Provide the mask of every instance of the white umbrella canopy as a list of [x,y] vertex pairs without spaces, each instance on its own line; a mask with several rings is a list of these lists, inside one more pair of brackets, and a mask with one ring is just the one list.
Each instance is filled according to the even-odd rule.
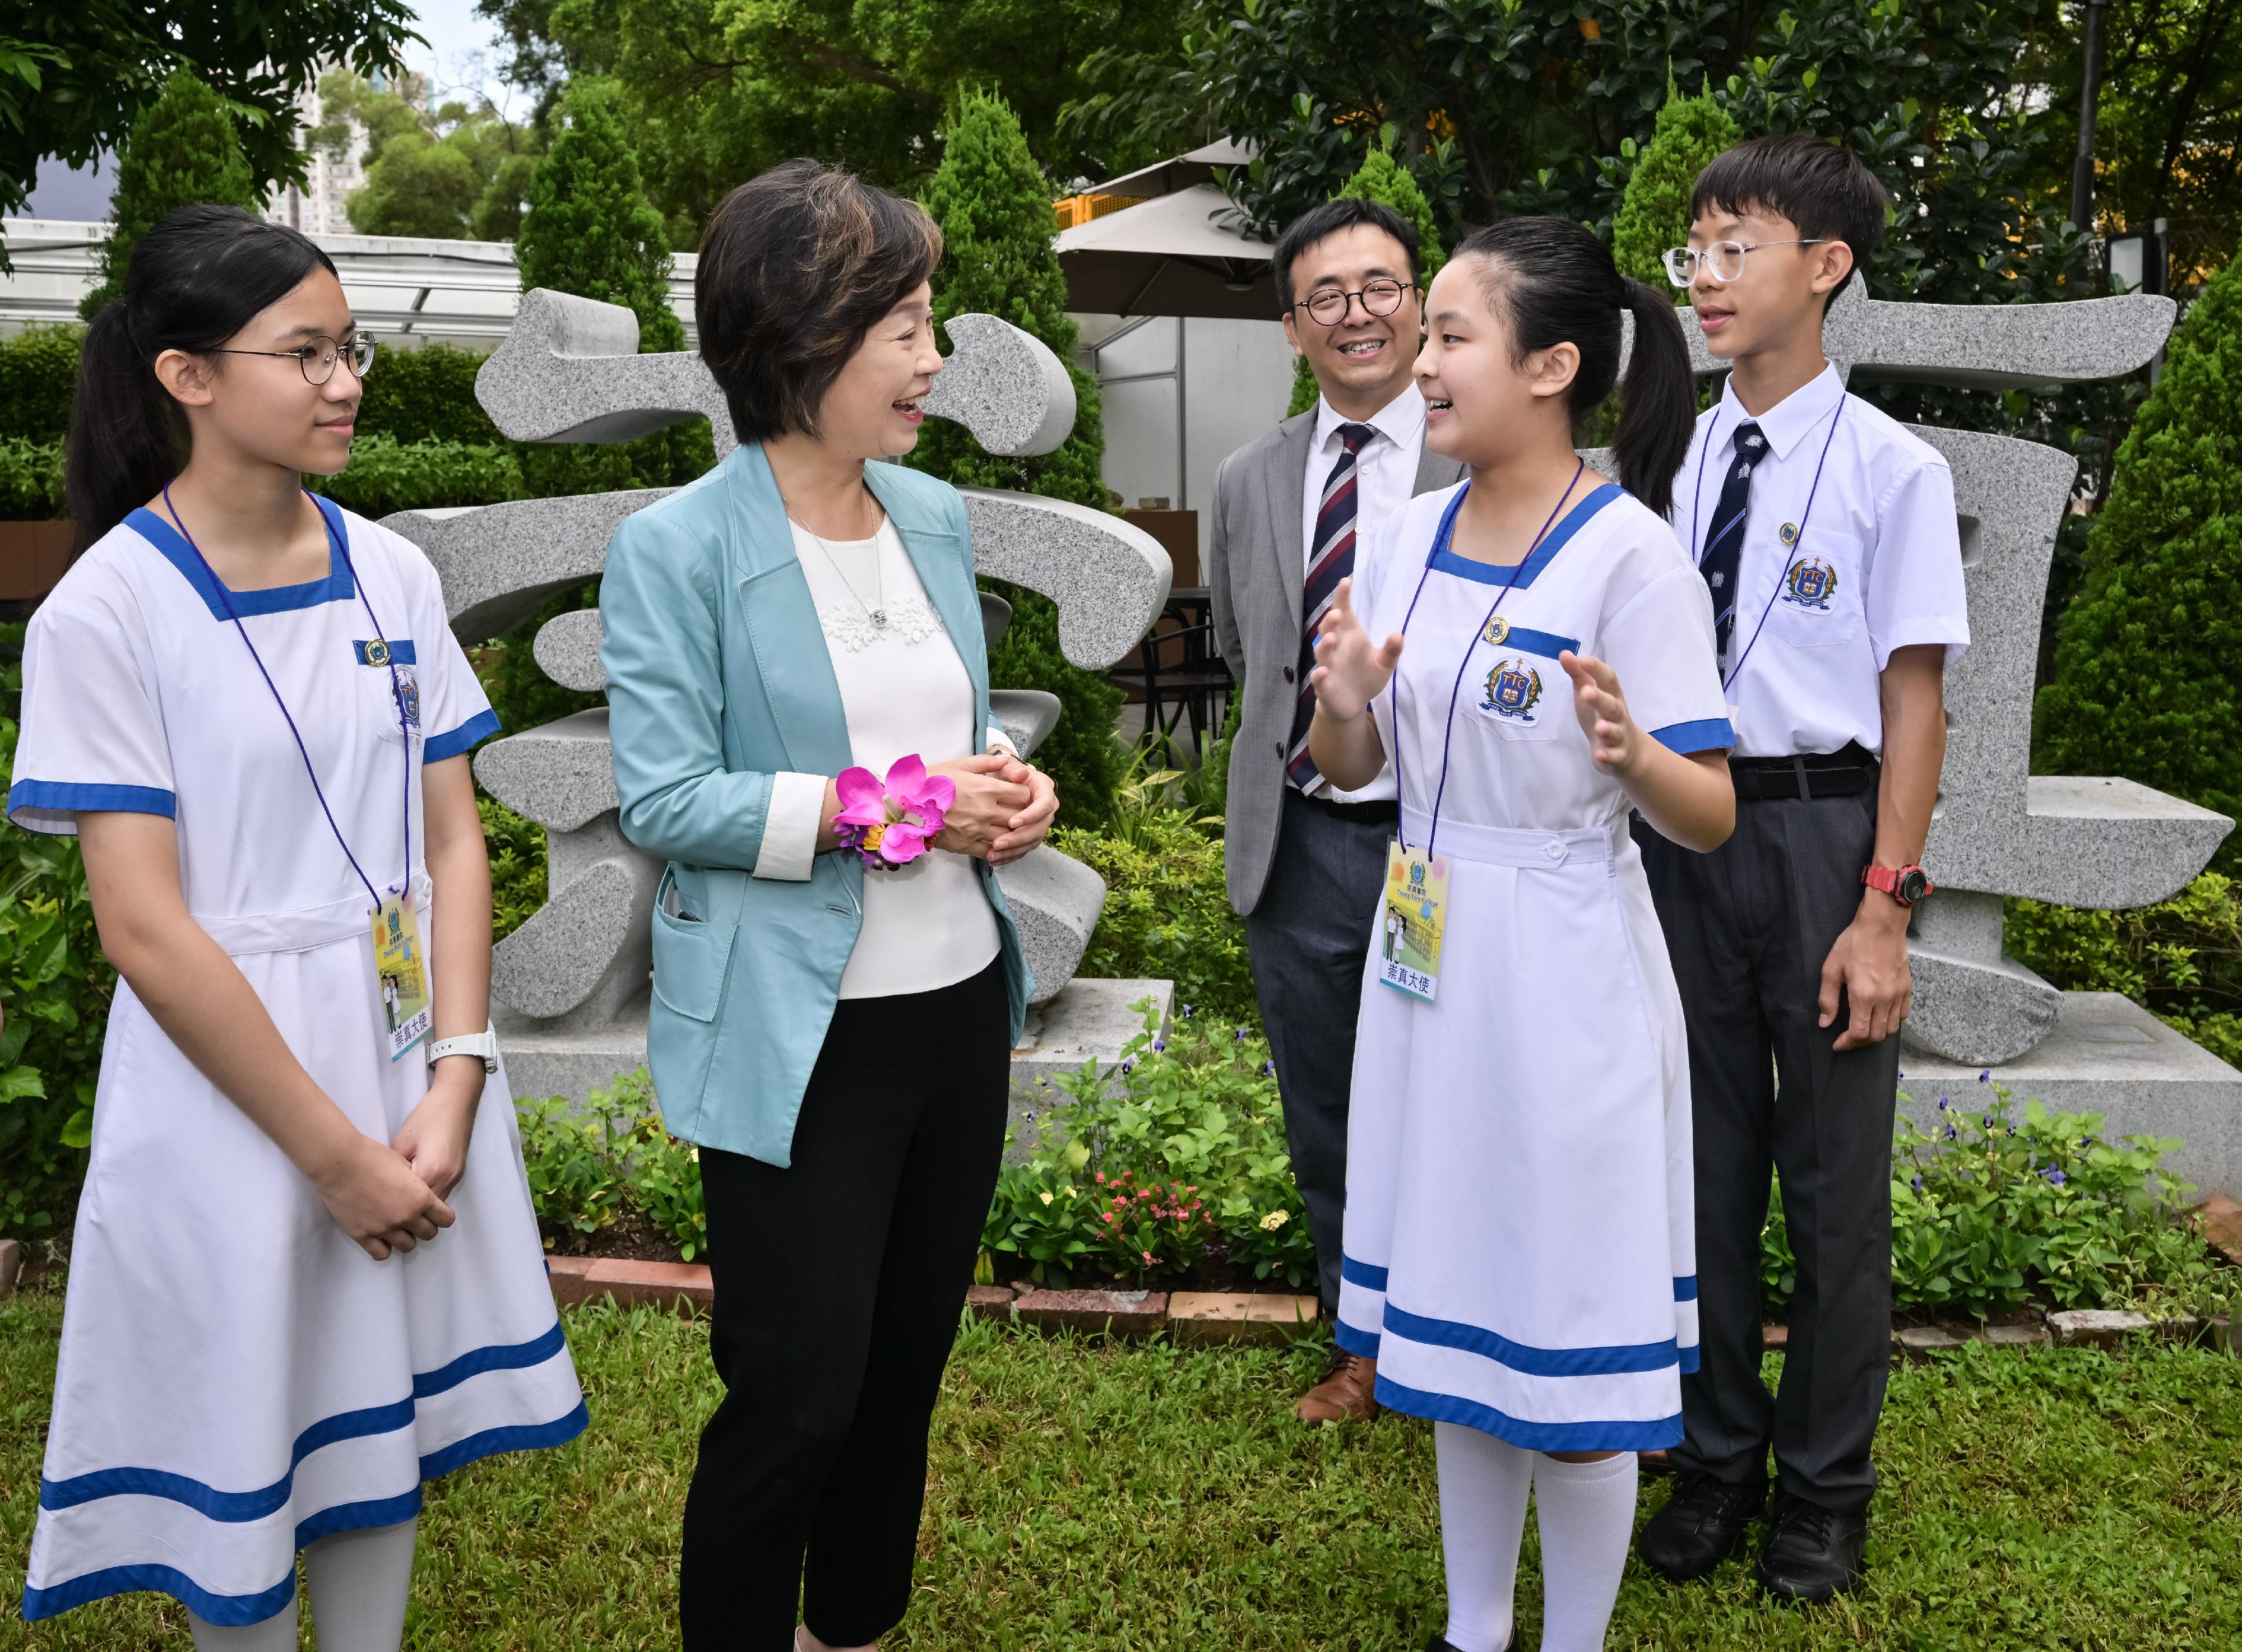
[[[1189,184],[1060,232],[1055,246],[1068,282],[1068,310],[1082,313],[1170,316],[1270,320],[1280,313],[1270,266],[1271,246],[1219,218],[1232,210],[1227,197],[1211,181]],[[1124,186],[1156,187],[1170,163],[1091,191],[1097,194],[1132,193]]]

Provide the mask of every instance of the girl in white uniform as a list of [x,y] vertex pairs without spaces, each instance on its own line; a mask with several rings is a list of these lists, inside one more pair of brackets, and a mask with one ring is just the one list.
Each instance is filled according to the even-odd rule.
[[[1709,593],[1662,519],[1694,409],[1682,335],[1667,298],[1621,281],[1606,249],[1575,224],[1520,217],[1473,234],[1431,286],[1418,378],[1428,403],[1427,445],[1472,466],[1465,484],[1419,498],[1373,532],[1319,643],[1313,754],[1336,786],[1359,785],[1393,752],[1403,810],[1387,900],[1403,931],[1396,960],[1369,959],[1354,1072],[1339,1341],[1377,1362],[1379,1402],[1435,1421],[1451,1615],[1433,1648],[1499,1652],[1513,1642],[1512,1597],[1529,1488],[1540,1510],[1545,1586],[1544,1649],[1601,1647],[1632,1533],[1636,1453],[1680,1441],[1680,1379],[1695,1351],[1688,1077],[1680,1001],[1627,819],[1633,806],[1672,839],[1706,851],[1727,838],[1735,813],[1724,752],[1733,742],[1715,667]],[[1572,449],[1572,425],[1614,387],[1624,306],[1637,322],[1615,465],[1626,491],[1588,470]]]
[[30,621],[10,819],[30,831],[79,834],[103,946],[120,973],[108,1024],[23,1615],[37,1620],[123,1590],[159,1589],[186,1605],[198,1652],[293,1652],[297,1552],[305,1550],[321,1652],[394,1652],[402,1632],[423,1482],[487,1455],[572,1438],[587,1418],[547,1284],[509,1095],[487,1039],[490,888],[466,752],[498,725],[447,625],[436,573],[413,545],[299,490],[298,475],[343,468],[366,359],[332,264],[305,237],[230,208],[185,207],[160,221],[135,250],[124,291],[88,331],[69,452],[71,512],[91,544]]

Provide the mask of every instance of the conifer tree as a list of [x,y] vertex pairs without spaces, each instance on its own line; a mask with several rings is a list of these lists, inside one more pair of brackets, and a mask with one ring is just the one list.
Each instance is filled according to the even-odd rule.
[[159,96],[136,117],[120,156],[112,211],[116,226],[102,251],[99,283],[80,303],[79,314],[89,320],[122,289],[130,257],[139,238],[169,211],[187,204],[229,204],[256,211],[262,201],[226,104],[190,70],[182,67],[173,71]]
[[1698,97],[1682,97],[1669,74],[1667,99],[1656,117],[1652,137],[1637,155],[1614,224],[1614,256],[1621,272],[1661,291],[1672,291],[1661,257],[1667,250],[1686,244],[1689,227],[1688,208],[1698,175],[1719,154],[1742,141],[1742,130],[1713,98],[1708,79]]
[[[2119,450],[2107,499],[2091,520],[2084,585],[2061,619],[2053,675],[2036,703],[2034,767],[2047,773],[2121,775],[2231,816],[2242,816],[2242,618],[2233,594],[2242,584],[2242,258],[2208,283],[2170,342],[2165,369]],[[2223,872],[2242,872],[2242,850],[2230,836],[2214,865]]]
[[[1390,152],[1393,134],[1390,126],[1381,132],[1379,143],[1372,148],[1360,169],[1333,198],[1373,200],[1393,209],[1415,229],[1418,236],[1421,284],[1426,287],[1447,259],[1432,211],[1412,176],[1393,159]],[[1287,418],[1314,407],[1319,391],[1306,356],[1296,358],[1295,381]],[[1317,325],[1301,311],[1295,311],[1295,326]]]
[[[1026,458],[987,454],[963,427],[946,420],[929,421],[907,463],[957,485],[1011,489],[1105,509],[1110,496],[1102,478],[1103,437],[1098,384],[1073,363],[1078,330],[1065,312],[1066,286],[1053,245],[1057,231],[1052,196],[1010,107],[994,94],[969,93],[962,99],[924,204],[944,233],[945,256],[932,281],[936,323],[964,312],[994,314],[1041,339],[1069,368],[1077,397],[1077,418],[1068,440],[1051,454]],[[1034,761],[1055,779],[1064,824],[1091,826],[1110,815],[1119,768],[1112,728],[1124,696],[1104,678],[1071,665],[1057,650],[1057,607],[1041,594],[999,582],[993,586],[1014,605],[1014,621],[990,653],[990,680],[997,687],[1043,689],[1060,698],[1063,714]]]

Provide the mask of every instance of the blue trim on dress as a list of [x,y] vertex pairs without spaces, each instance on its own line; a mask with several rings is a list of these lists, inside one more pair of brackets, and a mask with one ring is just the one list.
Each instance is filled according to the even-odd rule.
[[1385,1309],[1384,1330],[1413,1341],[1456,1349],[1485,1358],[1525,1374],[1554,1377],[1573,1377],[1650,1372],[1674,1368],[1678,1361],[1677,1341],[1673,1338],[1653,1343],[1592,1348],[1547,1349],[1516,1343],[1494,1332],[1467,1324],[1419,1316],[1395,1307],[1389,1299]]
[[1356,1356],[1373,1360],[1379,1356],[1380,1339],[1377,1334],[1363,1331],[1341,1320],[1336,1322],[1334,1328],[1334,1340],[1343,1350]]
[[[409,639],[387,639],[392,662],[399,665],[416,665],[417,661],[414,642]],[[352,642],[357,662],[362,665],[371,665],[367,652],[373,639],[362,639]]]
[[483,740],[501,732],[502,724],[494,710],[487,708],[453,730],[424,739],[422,755],[424,764],[444,760],[471,750]]
[[[1529,586],[1567,541],[1607,505],[1624,494],[1617,484],[1606,483],[1583,498],[1519,565],[1496,565],[1459,556],[1447,548],[1454,512],[1453,506],[1444,519],[1426,561],[1427,567],[1481,584],[1492,585]],[[1468,482],[1455,499],[1458,506],[1469,488]]]
[[1699,1345],[1693,1343],[1680,1348],[1679,1370],[1683,1376],[1695,1374],[1700,1368]]
[[1673,1281],[1675,1301],[1695,1301],[1698,1296],[1698,1284],[1697,1276],[1694,1275],[1676,1277]]
[[1514,1418],[1494,1408],[1457,1396],[1420,1390],[1402,1386],[1380,1372],[1373,1388],[1378,1403],[1405,1415],[1471,1427],[1525,1449],[1546,1452],[1604,1451],[1643,1451],[1667,1448],[1681,1443],[1683,1435],[1682,1414],[1650,1421],[1601,1421],[1566,1423],[1538,1423]]
[[326,579],[298,585],[243,592],[225,591],[223,596],[212,574],[172,525],[144,506],[131,512],[124,523],[153,545],[195,589],[215,620],[227,622],[226,598],[231,597],[233,611],[243,618],[306,609],[330,602],[352,599],[357,594],[347,558],[336,541],[340,529],[340,512],[327,501],[312,496],[320,507],[329,532],[331,563]]
[[1342,1280],[1373,1290],[1383,1292],[1387,1288],[1388,1269],[1363,1262],[1343,1254],[1340,1271]]
[[26,1622],[48,1618],[101,1598],[128,1592],[154,1589],[171,1595],[211,1624],[237,1628],[268,1620],[286,1609],[295,1592],[294,1569],[277,1585],[258,1595],[218,1595],[202,1588],[181,1570],[167,1565],[150,1563],[112,1567],[82,1575],[47,1588],[25,1588],[20,1606]]
[[1501,643],[1489,645],[1505,652],[1512,650],[1554,659],[1565,652],[1579,652],[1581,645],[1578,639],[1521,627],[1507,628]]
[[1672,751],[1684,755],[1703,750],[1732,748],[1738,743],[1731,723],[1726,717],[1690,720],[1652,730],[1652,737]]
[[574,1408],[561,1418],[542,1424],[502,1426],[485,1430],[420,1459],[423,1481],[442,1477],[480,1458],[508,1452],[558,1446],[578,1436],[588,1425],[588,1410],[581,1398]]
[[70,813],[83,811],[133,812],[176,819],[176,793],[161,788],[100,783],[71,783],[29,779],[15,782],[9,793],[8,809],[10,813],[20,808]]
[[425,1399],[446,1391],[474,1375],[494,1369],[520,1369],[542,1362],[566,1347],[563,1330],[558,1321],[544,1336],[511,1347],[489,1347],[467,1352],[436,1371],[415,1376],[412,1385],[414,1400]]

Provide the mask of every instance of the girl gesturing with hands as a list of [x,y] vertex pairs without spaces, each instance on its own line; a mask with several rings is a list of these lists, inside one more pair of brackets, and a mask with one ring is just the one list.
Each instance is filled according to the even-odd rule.
[[[1432,1652],[1495,1652],[1510,1642],[1518,1553],[1530,1494],[1541,1519],[1545,1648],[1601,1646],[1631,1535],[1636,1453],[1679,1441],[1681,1374],[1695,1361],[1689,1074],[1680,1001],[1628,818],[1702,851],[1728,836],[1735,813],[1708,591],[1661,518],[1695,406],[1684,343],[1669,303],[1621,280],[1606,250],[1575,224],[1519,217],[1473,235],[1432,284],[1417,377],[1427,403],[1427,447],[1467,463],[1467,483],[1419,499],[1367,533],[1317,639],[1311,748],[1321,773],[1344,789],[1393,761],[1402,820],[1385,886],[1386,947],[1367,959],[1353,1092],[1339,1343],[1376,1364],[1379,1401],[1435,1422],[1450,1615]],[[1572,445],[1573,424],[1614,388],[1624,307],[1637,322],[1613,483],[1591,471]]]

